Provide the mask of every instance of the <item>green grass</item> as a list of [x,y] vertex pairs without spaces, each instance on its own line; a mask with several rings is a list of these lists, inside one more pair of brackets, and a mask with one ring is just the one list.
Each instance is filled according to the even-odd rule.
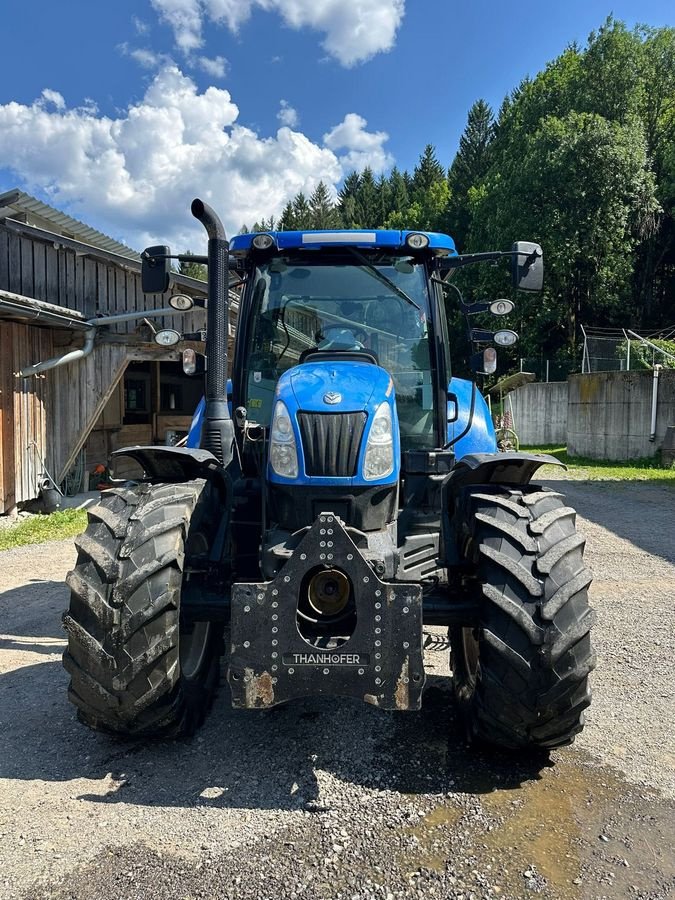
[[67,509],[47,515],[31,516],[15,526],[0,529],[0,551],[6,550],[25,545],[41,543],[46,541],[63,539],[75,536],[80,533],[86,528],[87,520],[87,514],[85,510],[73,509]]
[[[554,456],[569,467],[566,477],[578,480],[650,481],[657,480],[675,485],[675,468],[667,469],[661,468],[656,460],[650,457],[616,462],[569,456],[565,446],[546,445],[535,447],[521,447],[522,452],[545,453]],[[553,466],[544,466],[539,471],[544,478],[562,475],[562,470]]]

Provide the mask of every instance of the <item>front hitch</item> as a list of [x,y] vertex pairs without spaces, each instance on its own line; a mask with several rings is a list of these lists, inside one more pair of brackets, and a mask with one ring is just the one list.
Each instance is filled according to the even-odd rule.
[[[422,588],[415,584],[393,584],[380,581],[349,536],[340,519],[329,512],[319,516],[274,580],[262,583],[240,583],[233,585],[231,603],[231,654],[228,676],[234,708],[266,708],[297,698],[315,695],[335,695],[355,697],[386,710],[419,710],[424,683],[422,636]],[[302,611],[310,574],[322,566],[342,572],[351,585],[354,618],[348,635],[335,647],[328,641],[311,643],[298,628],[298,610]]]

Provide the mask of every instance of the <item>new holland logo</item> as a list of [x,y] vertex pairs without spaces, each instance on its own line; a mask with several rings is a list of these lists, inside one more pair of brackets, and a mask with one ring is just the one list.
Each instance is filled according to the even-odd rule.
[[326,404],[332,405],[339,404],[342,400],[342,395],[338,392],[328,392],[324,395],[323,399]]

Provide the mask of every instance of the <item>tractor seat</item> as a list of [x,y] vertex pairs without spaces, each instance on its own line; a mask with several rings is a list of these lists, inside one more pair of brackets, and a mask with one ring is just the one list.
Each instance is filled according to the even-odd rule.
[[314,348],[308,348],[301,352],[299,359],[300,364],[307,362],[334,361],[346,362],[344,361],[365,362],[379,365],[377,354],[369,350],[334,350]]

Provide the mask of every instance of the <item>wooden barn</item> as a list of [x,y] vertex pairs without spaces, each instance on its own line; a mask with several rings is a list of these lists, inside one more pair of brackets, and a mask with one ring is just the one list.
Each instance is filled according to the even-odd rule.
[[[158,347],[152,340],[153,329],[168,328],[194,333],[206,328],[205,309],[194,309],[186,314],[156,315],[152,311],[167,308],[169,294],[181,292],[197,298],[206,296],[206,283],[176,274],[168,295],[144,295],[141,289],[140,254],[17,189],[0,195],[0,513],[11,513],[19,504],[37,497],[47,477],[73,493],[89,487],[89,474],[97,464],[105,465],[111,450],[124,445],[173,442],[185,433],[203,388],[201,379],[185,376],[178,350]],[[76,359],[27,377],[25,369],[37,363],[64,356],[77,349]],[[137,312],[143,314],[132,321],[97,324],[98,317]]]

